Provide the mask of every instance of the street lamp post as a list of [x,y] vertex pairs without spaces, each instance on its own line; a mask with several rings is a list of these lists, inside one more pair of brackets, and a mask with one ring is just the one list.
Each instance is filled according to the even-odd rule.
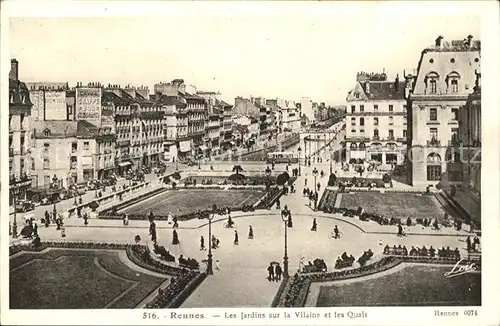
[[316,193],[317,186],[317,182],[316,184],[317,179],[318,171],[316,167],[315,166],[312,172],[312,173],[314,177],[314,185],[315,191]]
[[13,188],[11,192],[13,196],[14,214],[14,220],[12,228],[12,236],[13,238],[17,238],[18,237],[17,230],[17,211],[16,207],[17,203],[17,197],[19,193],[19,189],[17,188]]
[[301,150],[302,150],[300,146],[298,148],[299,157],[298,158],[298,176],[301,176],[300,159],[301,159],[300,153],[301,155]]
[[281,217],[284,223],[285,230],[284,245],[284,252],[283,263],[284,267],[283,271],[284,277],[288,277],[289,276],[288,271],[288,263],[287,244],[287,230],[288,214],[288,210],[283,210],[281,214]]
[[212,209],[212,214],[210,218],[210,214],[208,215],[209,227],[209,234],[208,243],[209,249],[208,253],[207,266],[207,275],[213,275],[213,270],[212,265],[213,267],[212,254],[212,250],[211,252],[212,246],[212,242],[211,237],[212,239],[211,228],[211,223],[215,216],[215,214],[217,207],[214,203]]
[[305,136],[304,139],[304,152],[305,162],[307,159],[307,154],[306,149],[307,151],[307,145],[306,140],[307,142],[307,136]]
[[330,176],[332,173],[332,167],[333,155],[334,157],[333,153],[334,153],[332,149],[330,152]]

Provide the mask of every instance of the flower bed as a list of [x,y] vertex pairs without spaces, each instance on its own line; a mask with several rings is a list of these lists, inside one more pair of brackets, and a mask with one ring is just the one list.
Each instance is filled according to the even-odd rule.
[[258,209],[268,209],[272,207],[276,202],[284,193],[284,189],[280,188],[271,188],[270,192],[257,204],[255,208]]
[[143,268],[154,271],[160,273],[176,276],[180,276],[186,273],[190,272],[187,268],[179,268],[172,266],[160,263],[152,258],[149,251],[147,247],[142,245],[132,245],[127,247],[127,257],[133,262]]
[[303,307],[312,282],[326,282],[360,277],[384,271],[389,269],[401,263],[402,261],[392,256],[387,256],[372,264],[354,269],[326,273],[304,274],[303,273],[295,274],[292,280],[287,292],[283,294],[282,298],[280,301],[280,307]]
[[48,248],[58,248],[93,249],[122,250],[127,248],[128,244],[118,243],[99,243],[90,241],[86,242],[67,242],[63,241],[59,242],[52,242],[42,242],[40,246],[36,247],[36,248],[30,245],[14,245],[9,248],[9,255],[12,255],[21,251],[25,251],[36,252],[42,251]]
[[318,205],[318,209],[326,213],[334,213],[335,211],[335,204],[337,197],[337,192],[332,190],[326,189],[324,192],[322,197]]
[[280,303],[280,299],[283,295],[284,291],[287,289],[287,285],[289,282],[289,278],[285,276],[282,281],[273,300],[271,304],[271,307],[277,307]]
[[[160,189],[156,189],[146,194],[143,194],[139,196],[116,205],[107,209],[105,209],[98,214],[99,218],[108,219],[115,219],[116,211],[134,204],[158,194],[167,190],[168,189],[161,188]],[[123,216],[117,216],[120,220]]]

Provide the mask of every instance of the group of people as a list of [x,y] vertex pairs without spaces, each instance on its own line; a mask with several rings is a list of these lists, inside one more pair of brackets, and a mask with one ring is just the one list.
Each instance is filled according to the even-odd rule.
[[355,259],[351,254],[349,257],[345,251],[341,256],[337,258],[335,265],[335,269],[339,269],[348,267],[352,266],[355,260]]
[[478,237],[476,235],[472,241],[469,235],[466,240],[467,246],[467,250],[468,252],[475,251],[479,251],[480,249],[480,241]]
[[273,262],[275,263],[270,263],[268,267],[267,266],[268,276],[268,280],[271,281],[279,281],[282,279],[283,271],[279,263]]
[[313,191],[310,189],[306,187],[303,190],[303,196],[308,197],[309,201],[309,203],[310,207],[312,203],[314,203],[314,207],[315,211],[317,209],[318,199],[319,196],[317,191]]

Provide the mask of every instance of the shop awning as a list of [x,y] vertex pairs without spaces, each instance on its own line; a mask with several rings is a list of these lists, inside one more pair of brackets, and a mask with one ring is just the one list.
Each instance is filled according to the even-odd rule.
[[199,149],[202,151],[204,151],[208,149],[208,147],[204,145],[200,145],[202,146],[199,146]]
[[124,167],[133,164],[129,161],[125,161],[127,162],[121,162],[118,164],[120,167]]
[[191,151],[191,147],[190,140],[185,140],[187,141],[181,141],[179,145],[180,152],[187,152]]

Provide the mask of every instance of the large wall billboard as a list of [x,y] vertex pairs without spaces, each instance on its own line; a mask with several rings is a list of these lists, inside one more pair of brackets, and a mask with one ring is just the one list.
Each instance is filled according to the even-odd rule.
[[85,120],[91,122],[99,127],[101,123],[101,88],[76,88],[76,120]]
[[67,120],[66,91],[45,91],[45,120]]

